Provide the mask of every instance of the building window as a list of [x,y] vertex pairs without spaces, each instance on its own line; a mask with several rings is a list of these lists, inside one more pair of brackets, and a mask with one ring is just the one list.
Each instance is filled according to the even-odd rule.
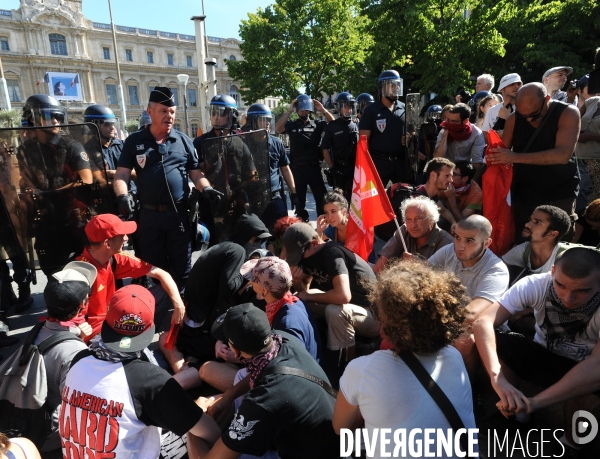
[[20,89],[19,91],[18,81],[16,80],[7,79],[6,82],[7,83],[10,102],[21,102]]
[[66,40],[65,36],[58,34],[52,33],[54,34],[49,34],[49,38],[51,50],[51,54],[56,55],[68,55],[67,51]]
[[198,130],[198,124],[196,123],[192,123],[191,126],[191,136],[197,136]]
[[196,107],[197,105],[196,93],[196,89],[192,88],[188,88],[187,90],[187,94],[188,104],[190,107]]
[[234,61],[236,61],[236,57],[233,55],[232,54],[229,58],[229,60]]
[[167,53],[167,61],[168,65],[173,66],[174,64],[174,55],[171,53]]
[[239,106],[240,104],[240,96],[238,92],[238,88],[234,85],[231,85],[230,90],[230,96],[235,99],[237,105]]
[[186,63],[187,67],[192,67],[192,56],[186,56]]
[[130,105],[139,105],[138,88],[137,86],[133,85],[128,85],[128,89],[129,95]]
[[112,84],[106,84],[106,89],[108,104],[111,105],[117,105],[118,101],[117,100],[117,96],[116,85]]
[[154,89],[156,87],[154,86],[149,86],[148,89],[148,94],[150,95]]
[[147,51],[147,62],[150,63],[154,63],[153,54],[153,52],[151,51]]
[[178,88],[174,88],[172,87],[168,89],[170,89],[173,95],[176,106],[177,106],[181,105],[179,103],[178,92]]
[[125,51],[126,57],[126,61],[131,62],[133,62],[132,51],[131,49],[126,49]]
[[175,123],[173,126],[175,130],[180,131],[181,131],[181,127],[180,123]]
[[104,59],[109,60],[110,60],[110,49],[107,47],[103,47],[103,51]]
[[[3,51],[10,51],[10,49],[8,39],[7,37],[0,37],[0,49]],[[190,58],[191,60],[191,57]]]

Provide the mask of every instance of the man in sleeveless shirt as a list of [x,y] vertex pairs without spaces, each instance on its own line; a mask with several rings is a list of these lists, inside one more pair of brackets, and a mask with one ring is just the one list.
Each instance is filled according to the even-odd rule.
[[[516,234],[521,234],[524,225],[537,206],[547,204],[563,209],[570,215],[573,221],[577,219],[574,210],[575,201],[579,191],[580,176],[573,153],[580,129],[580,117],[576,107],[551,99],[542,83],[528,83],[518,91],[516,99],[516,110],[507,120],[502,139],[506,149],[496,148],[486,157],[490,164],[514,164],[512,188],[512,205],[516,228]],[[572,234],[567,236],[562,240],[569,241]]]

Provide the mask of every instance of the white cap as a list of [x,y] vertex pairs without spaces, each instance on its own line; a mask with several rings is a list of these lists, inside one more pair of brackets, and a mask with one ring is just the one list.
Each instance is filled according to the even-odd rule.
[[516,73],[512,73],[506,75],[502,77],[499,84],[498,91],[499,91],[510,85],[519,82],[517,83],[522,83],[522,81],[520,75]]
[[72,281],[79,281],[84,282],[91,288],[93,285],[97,275],[97,270],[92,264],[81,261],[73,261],[64,266],[64,269],[51,275],[60,283]]

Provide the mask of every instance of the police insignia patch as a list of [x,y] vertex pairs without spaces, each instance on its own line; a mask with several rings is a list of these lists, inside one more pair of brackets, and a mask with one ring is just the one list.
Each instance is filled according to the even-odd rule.
[[87,153],[85,152],[81,152],[80,155],[81,159],[83,159],[85,161],[89,161],[89,157]]
[[139,151],[140,151],[144,150],[144,146],[143,144],[141,145],[136,145],[136,149]]
[[376,124],[378,129],[381,133],[383,133],[386,127],[386,119],[382,119],[380,120],[376,120]]
[[137,162],[140,167],[143,169],[146,163],[146,155],[144,154],[140,155],[136,155]]

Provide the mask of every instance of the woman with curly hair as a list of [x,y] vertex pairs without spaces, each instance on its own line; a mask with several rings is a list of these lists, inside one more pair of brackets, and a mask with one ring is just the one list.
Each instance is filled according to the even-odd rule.
[[[375,284],[371,285],[369,298],[375,315],[380,321],[383,333],[393,346],[392,350],[377,351],[373,354],[357,358],[349,363],[340,381],[340,389],[334,410],[333,425],[337,434],[343,428],[356,429],[364,419],[365,427],[371,436],[374,429],[406,429],[407,436],[411,429],[443,429],[444,434],[451,426],[432,398],[399,355],[403,351],[412,352],[450,400],[467,429],[475,427],[471,388],[467,372],[460,353],[450,344],[464,332],[464,309],[469,301],[463,285],[453,273],[438,270],[422,262],[410,260],[399,260],[389,265],[379,276]],[[378,458],[381,451],[379,443],[374,450]],[[392,452],[394,445],[393,440],[386,450]],[[435,441],[436,433],[430,437]]]

